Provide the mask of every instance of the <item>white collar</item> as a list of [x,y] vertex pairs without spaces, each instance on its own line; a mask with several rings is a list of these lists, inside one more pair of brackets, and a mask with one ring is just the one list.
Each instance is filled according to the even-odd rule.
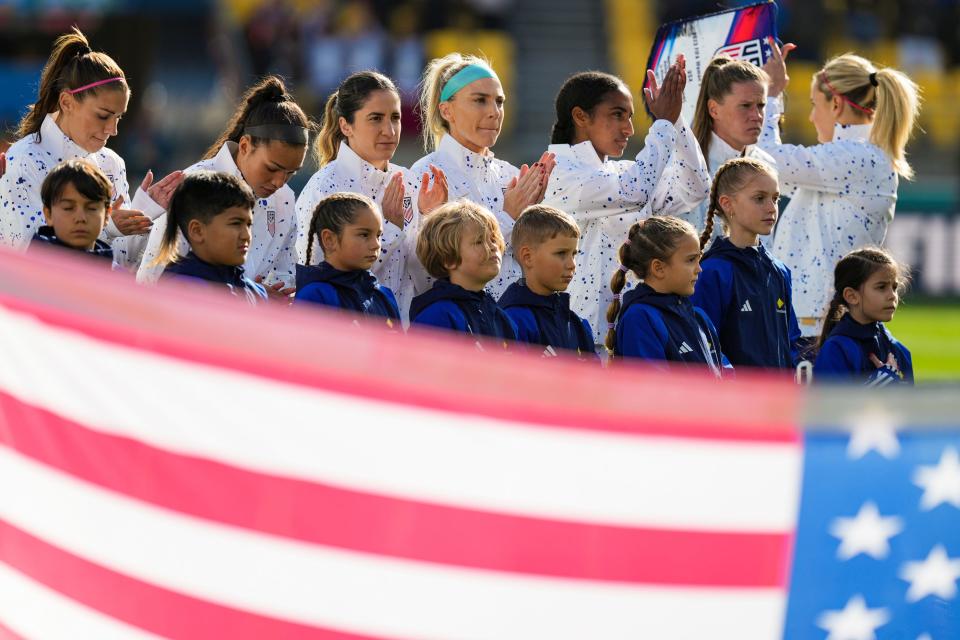
[[95,154],[84,149],[78,145],[63,132],[57,124],[53,114],[47,114],[41,124],[40,133],[40,147],[62,161],[74,158],[88,158]]
[[590,140],[587,140],[574,145],[566,144],[553,144],[548,147],[548,151],[558,155],[566,155],[570,156],[583,165],[595,167],[600,167],[607,161],[607,157],[600,158],[595,148]]
[[237,143],[230,141],[226,141],[213,159],[214,168],[218,171],[230,174],[243,180],[244,179],[236,163],[234,156],[238,149]]
[[337,162],[343,164],[345,169],[351,174],[360,175],[363,180],[370,180],[381,183],[390,177],[392,173],[393,166],[388,162],[388,166],[386,171],[381,170],[359,156],[344,140],[340,142],[337,155]]
[[869,140],[872,129],[872,123],[844,125],[836,123],[834,129],[834,134],[833,141],[848,140],[861,140],[865,141]]
[[455,140],[451,134],[446,134],[442,137],[438,146],[437,151],[450,157],[461,168],[465,170],[478,168],[487,169],[493,162],[495,158],[494,154],[489,148],[487,154],[479,154],[468,149]]
[[739,157],[750,157],[755,144],[746,146],[743,152],[738,151],[717,135],[715,132],[711,131],[708,158],[708,167],[711,173],[715,173],[723,163],[731,159]]

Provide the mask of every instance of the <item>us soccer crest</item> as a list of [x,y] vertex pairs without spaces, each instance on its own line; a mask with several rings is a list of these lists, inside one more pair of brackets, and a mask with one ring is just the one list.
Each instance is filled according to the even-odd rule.
[[269,233],[272,237],[275,236],[276,230],[276,211],[272,210],[267,210],[267,228]]
[[404,221],[408,224],[412,221],[413,217],[412,200],[411,196],[407,196],[403,198]]
[[725,55],[735,59],[744,60],[759,67],[763,67],[764,61],[763,42],[759,39],[753,39],[747,41],[726,45],[719,48],[715,51],[714,56],[721,55]]

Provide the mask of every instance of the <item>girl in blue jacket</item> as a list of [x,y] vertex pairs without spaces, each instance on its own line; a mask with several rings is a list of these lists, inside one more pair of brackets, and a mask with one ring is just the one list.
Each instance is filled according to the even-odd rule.
[[[717,377],[732,373],[732,367],[721,352],[719,339],[709,316],[689,302],[700,271],[700,242],[692,225],[675,217],[651,217],[631,226],[627,240],[619,249],[621,265],[610,280],[614,299],[607,311],[608,328],[606,346],[616,356],[641,358],[655,363],[662,368],[706,366]],[[628,271],[633,272],[642,282],[621,297]]]
[[771,233],[777,220],[779,193],[777,175],[770,166],[757,160],[743,157],[726,161],[718,170],[713,183],[707,211],[706,227],[699,241],[705,247],[710,240],[717,216],[722,222],[726,236],[714,239],[701,262],[702,270],[691,302],[707,314],[717,329],[724,353],[735,367],[741,365],[777,369],[792,369],[798,362],[799,327],[793,310],[790,272],[781,261],[770,255],[758,239]]
[[914,378],[911,355],[908,349],[893,337],[883,324],[892,319],[899,302],[899,293],[907,278],[905,271],[888,253],[876,248],[863,248],[843,256],[834,271],[835,292],[829,307],[820,341],[820,350],[814,366],[814,378],[821,380],[860,380],[869,386],[885,386],[892,383],[913,384]]
[[[306,265],[297,265],[295,303],[312,303],[335,307],[386,320],[387,325],[391,327],[400,320],[398,306],[393,292],[380,284],[370,270],[377,261],[381,249],[382,219],[375,203],[364,195],[346,192],[329,195],[318,203],[313,213],[308,231],[306,254]],[[323,249],[324,259],[317,265],[311,264],[315,238]]]

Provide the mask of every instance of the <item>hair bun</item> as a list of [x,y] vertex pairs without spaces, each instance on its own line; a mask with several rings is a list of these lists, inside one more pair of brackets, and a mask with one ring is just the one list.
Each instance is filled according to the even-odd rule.
[[277,103],[290,101],[290,97],[286,90],[283,80],[278,76],[271,75],[264,78],[251,94],[247,101],[252,105],[260,103],[269,102]]

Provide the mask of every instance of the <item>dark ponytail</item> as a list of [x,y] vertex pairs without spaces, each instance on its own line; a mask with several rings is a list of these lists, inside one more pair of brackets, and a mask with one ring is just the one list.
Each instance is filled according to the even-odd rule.
[[626,283],[626,272],[631,270],[640,280],[644,279],[653,260],[668,261],[675,251],[682,237],[686,235],[696,236],[695,228],[687,222],[672,216],[655,216],[633,224],[629,230],[627,239],[621,246],[618,253],[621,264],[611,277],[610,286],[615,298],[608,307],[606,317],[608,324],[605,345],[609,352],[613,354],[616,338],[615,326],[621,307],[621,295]]
[[86,37],[76,26],[70,32],[57,38],[41,75],[37,99],[19,123],[16,134],[19,139],[35,133],[39,137],[42,124],[46,115],[59,110],[59,99],[62,92],[82,87],[105,80],[120,78],[119,80],[74,93],[74,98],[80,100],[101,90],[128,90],[125,74],[113,59],[104,53],[92,51]]
[[605,99],[608,94],[615,91],[626,90],[626,85],[617,77],[606,73],[594,71],[588,71],[575,74],[567,79],[562,86],[555,99],[556,115],[556,120],[553,126],[551,136],[551,144],[571,144],[575,134],[575,126],[572,115],[572,111],[576,106],[588,113],[592,113],[593,109]]
[[905,286],[910,279],[908,267],[900,264],[889,254],[881,249],[868,247],[853,251],[842,258],[837,264],[834,271],[834,294],[824,318],[823,328],[816,347],[821,349],[836,325],[848,311],[843,294],[846,288],[859,289],[877,271],[885,266],[891,266],[896,270],[898,289]]
[[[245,132],[246,128],[262,125],[290,125],[311,131],[316,128],[293,98],[287,91],[282,78],[272,75],[264,78],[247,90],[241,98],[238,108],[217,140],[204,154],[204,159],[214,158],[226,141],[238,142]],[[272,139],[281,140],[281,138],[263,137],[250,135],[253,146]],[[300,144],[283,140],[287,144],[295,145]]]
[[345,139],[340,129],[339,118],[343,117],[348,123],[353,124],[356,112],[361,110],[372,92],[383,90],[394,92],[399,98],[399,92],[392,80],[384,75],[374,71],[367,70],[355,73],[346,78],[334,93],[329,96],[325,106],[322,127],[317,137],[314,150],[318,166],[322,167],[336,158],[340,143]]

